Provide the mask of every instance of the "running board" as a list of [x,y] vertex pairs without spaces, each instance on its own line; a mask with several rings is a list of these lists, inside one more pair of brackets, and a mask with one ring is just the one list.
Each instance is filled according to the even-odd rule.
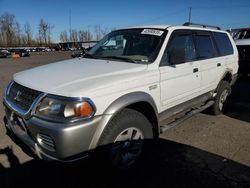
[[199,113],[204,110],[208,108],[214,104],[214,101],[210,101],[208,102],[204,105],[198,108],[192,110],[188,112],[183,116],[179,118],[173,122],[170,123],[165,125],[160,126],[160,130],[161,132],[162,133],[169,129],[178,125],[185,120],[186,120],[195,114]]

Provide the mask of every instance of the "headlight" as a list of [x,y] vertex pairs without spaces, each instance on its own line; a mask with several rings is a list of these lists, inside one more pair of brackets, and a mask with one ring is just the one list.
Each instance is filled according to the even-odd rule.
[[95,112],[95,108],[93,103],[88,99],[79,100],[74,98],[69,98],[57,97],[59,98],[53,97],[46,97],[41,101],[36,110],[36,114],[37,116],[47,118],[58,121],[67,121],[83,119],[89,118],[93,116]]

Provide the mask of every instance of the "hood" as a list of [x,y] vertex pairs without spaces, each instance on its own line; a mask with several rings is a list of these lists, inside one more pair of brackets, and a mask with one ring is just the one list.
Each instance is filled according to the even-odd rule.
[[59,62],[38,67],[21,72],[14,75],[14,81],[24,86],[43,92],[51,94],[64,96],[75,97],[81,97],[83,96],[88,97],[90,93],[102,88],[112,85],[116,84],[120,81],[130,77],[131,75],[135,75],[135,73],[140,72],[146,69],[148,65],[129,63],[125,62],[90,59],[81,58],[79,59],[73,59]]

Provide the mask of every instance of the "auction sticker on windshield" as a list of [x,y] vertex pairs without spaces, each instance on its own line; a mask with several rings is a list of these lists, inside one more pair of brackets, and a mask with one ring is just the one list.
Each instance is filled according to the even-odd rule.
[[153,29],[144,29],[141,33],[141,34],[145,34],[152,35],[161,36],[162,35],[164,31]]

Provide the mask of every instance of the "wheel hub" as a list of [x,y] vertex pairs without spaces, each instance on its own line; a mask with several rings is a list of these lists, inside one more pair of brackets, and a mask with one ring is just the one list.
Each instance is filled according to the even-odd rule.
[[114,165],[120,168],[125,168],[131,165],[137,160],[140,155],[142,151],[143,143],[142,144],[143,134],[138,128],[132,127],[121,132],[116,138],[111,150],[111,158]]

